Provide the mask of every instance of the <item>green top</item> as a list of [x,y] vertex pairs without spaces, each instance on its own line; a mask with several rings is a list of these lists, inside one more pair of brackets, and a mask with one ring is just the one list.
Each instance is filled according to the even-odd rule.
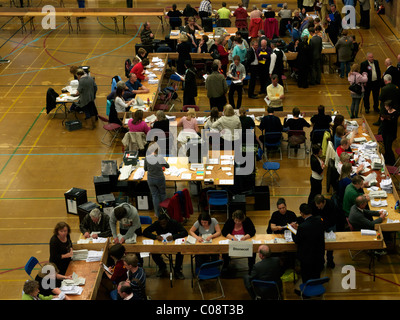
[[348,217],[350,212],[351,207],[355,204],[355,200],[358,196],[364,194],[358,190],[351,182],[346,188],[344,193],[343,202],[343,209],[345,212],[346,217]]
[[[51,300],[55,297],[53,295],[45,296],[41,294],[38,294],[39,301],[40,300]],[[34,298],[32,296],[25,293],[22,296],[22,300],[34,300]]]
[[217,10],[220,19],[229,19],[231,11],[225,7],[220,8],[218,11]]

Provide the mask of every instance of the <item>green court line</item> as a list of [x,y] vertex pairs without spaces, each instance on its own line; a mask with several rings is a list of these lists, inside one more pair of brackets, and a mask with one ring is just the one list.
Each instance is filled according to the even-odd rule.
[[28,130],[23,137],[14,151],[9,158],[0,171],[0,175],[2,174],[9,163],[13,157],[16,153],[19,148],[29,133],[38,120],[43,111],[44,111],[45,107],[43,107],[32,124],[29,128]]
[[33,156],[67,156],[67,155],[71,156],[75,156],[94,155],[120,155],[124,153],[52,153],[34,154],[26,154],[14,153],[12,154],[0,154],[0,156],[28,156],[26,155]]

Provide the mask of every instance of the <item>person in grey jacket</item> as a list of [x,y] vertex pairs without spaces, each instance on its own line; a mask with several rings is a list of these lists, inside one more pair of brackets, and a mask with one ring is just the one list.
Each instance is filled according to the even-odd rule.
[[[376,211],[365,209],[368,203],[367,199],[364,195],[360,195],[355,199],[355,204],[351,207],[349,217],[349,221],[352,226],[354,231],[360,231],[361,229],[365,229],[374,230],[376,224],[382,223],[386,216],[386,212],[384,210]],[[378,216],[380,217],[374,220],[372,216]]]
[[[141,227],[140,218],[137,209],[129,203],[123,203],[114,208],[110,218],[110,224],[112,235],[114,239],[114,243],[136,243],[136,235],[142,235],[142,231]],[[120,233],[118,235],[116,226],[118,221],[119,223],[119,228]]]
[[88,214],[83,218],[80,224],[80,230],[85,238],[91,237],[95,239],[99,237],[105,238],[112,236],[109,220],[110,220],[108,215],[101,212],[97,207]]
[[350,62],[352,58],[353,46],[353,41],[352,37],[348,36],[348,31],[347,29],[343,29],[342,33],[342,37],[338,40],[335,46],[338,56],[338,60],[340,63],[340,76],[341,78],[348,77],[348,73],[350,72]]
[[166,199],[166,186],[165,177],[163,172],[163,168],[169,168],[169,164],[165,161],[164,157],[158,154],[159,149],[159,145],[155,142],[151,142],[147,151],[147,154],[144,161],[144,170],[148,172],[147,176],[147,180],[150,191],[152,195],[153,206],[157,217],[161,216],[160,215],[160,208],[159,204]]

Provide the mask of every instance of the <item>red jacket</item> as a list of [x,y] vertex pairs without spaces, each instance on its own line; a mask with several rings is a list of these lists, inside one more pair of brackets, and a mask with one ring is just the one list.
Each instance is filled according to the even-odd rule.
[[228,65],[229,61],[228,58],[229,54],[223,45],[218,45],[217,48],[220,55],[220,60],[222,65]]
[[249,35],[249,37],[253,37],[254,38],[258,37],[258,31],[263,29],[263,22],[261,18],[255,18],[250,20]]
[[264,22],[264,32],[267,38],[269,39],[273,39],[274,35],[277,36],[279,35],[279,31],[278,20],[275,18],[266,18]]
[[143,74],[144,68],[142,62],[139,62],[131,69],[130,73],[135,73],[137,77],[137,79],[142,80],[146,79],[145,78],[144,72]]
[[235,26],[238,28],[246,28],[247,30],[248,25],[247,21],[248,15],[247,10],[246,10],[242,7],[236,9],[232,15],[236,17]]

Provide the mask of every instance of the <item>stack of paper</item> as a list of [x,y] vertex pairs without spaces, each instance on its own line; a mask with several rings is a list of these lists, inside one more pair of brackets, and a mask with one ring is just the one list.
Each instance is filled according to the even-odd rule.
[[78,276],[75,272],[73,272],[72,277],[72,279],[65,279],[61,282],[61,286],[66,286],[64,287],[73,286],[77,286],[84,285],[85,283],[85,278],[82,278]]
[[144,168],[139,167],[134,174],[133,180],[139,180],[143,178],[144,174]]
[[362,229],[361,230],[361,235],[371,235],[376,236],[376,230]]
[[103,255],[103,251],[88,250],[88,255],[86,261],[86,262],[90,262],[101,261],[101,259]]
[[79,261],[86,260],[88,256],[88,251],[87,249],[84,249],[80,250],[73,250],[73,255],[72,260],[75,261]]
[[120,170],[120,180],[124,180],[128,179],[132,172],[134,168],[133,169],[132,165],[124,165]]
[[195,244],[197,240],[193,236],[189,235],[188,236],[185,243],[188,244]]
[[83,288],[78,286],[64,286],[60,287],[61,291],[65,294],[72,295],[81,295]]
[[387,204],[387,200],[377,200],[371,199],[371,206],[374,207],[385,207],[389,204]]
[[336,234],[332,231],[328,232],[325,232],[325,241],[336,241]]

